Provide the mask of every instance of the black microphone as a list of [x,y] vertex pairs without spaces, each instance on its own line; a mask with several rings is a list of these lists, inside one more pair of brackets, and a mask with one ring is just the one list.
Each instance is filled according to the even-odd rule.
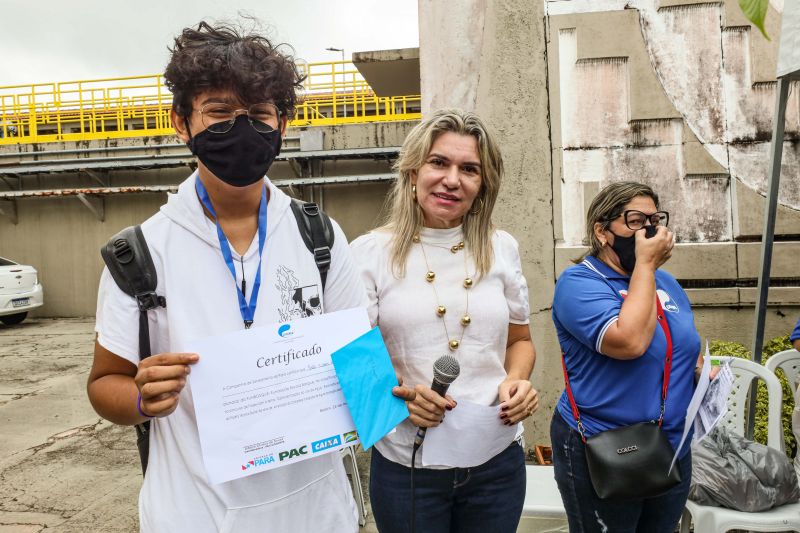
[[[433,366],[433,371],[434,375],[431,387],[432,390],[441,396],[444,397],[450,385],[459,375],[460,371],[460,367],[457,359],[450,355],[444,355],[437,359]],[[414,442],[414,452],[420,447],[426,435],[427,428],[419,427]]]

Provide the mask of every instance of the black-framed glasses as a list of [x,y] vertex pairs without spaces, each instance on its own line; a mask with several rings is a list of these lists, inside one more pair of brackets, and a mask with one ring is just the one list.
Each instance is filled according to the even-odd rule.
[[605,222],[610,222],[618,217],[622,216],[626,227],[632,230],[639,230],[645,227],[648,221],[653,226],[668,226],[669,220],[669,213],[664,211],[659,211],[651,214],[647,214],[637,210],[627,210],[623,212],[607,218]]
[[251,126],[257,131],[265,133],[278,129],[280,118],[280,112],[273,103],[265,103],[255,104],[246,109],[238,108],[228,104],[211,102],[204,105],[198,111],[201,115],[203,125],[210,133],[226,133],[231,130],[237,117],[242,114],[246,115]]

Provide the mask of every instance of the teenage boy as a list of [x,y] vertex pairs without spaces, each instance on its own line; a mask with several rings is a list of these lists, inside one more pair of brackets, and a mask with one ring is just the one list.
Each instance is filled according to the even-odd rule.
[[94,360],[88,383],[88,395],[98,414],[117,424],[132,425],[151,420],[149,464],[138,501],[142,532],[357,532],[357,512],[339,454],[328,454],[226,483],[211,485],[206,481],[193,403],[186,379],[199,355],[175,351],[188,340],[315,314],[366,305],[364,290],[342,230],[334,223],[335,240],[324,295],[316,263],[303,241],[287,197],[264,176],[279,151],[288,119],[293,113],[302,79],[291,56],[284,54],[266,38],[225,25],[212,26],[202,21],[196,28],[187,28],[176,38],[164,79],[174,95],[171,117],[176,133],[197,158],[197,170],[183,182],[159,212],[141,225],[159,277],[157,293],[164,296],[169,306],[148,312],[153,356],[140,361],[138,354],[139,312],[135,300],[120,290],[106,268],[99,287]]

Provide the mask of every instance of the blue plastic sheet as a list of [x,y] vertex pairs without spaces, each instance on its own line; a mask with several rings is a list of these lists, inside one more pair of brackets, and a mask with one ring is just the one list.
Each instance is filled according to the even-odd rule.
[[398,384],[397,378],[379,329],[376,327],[332,354],[332,361],[344,395],[364,449],[368,449],[409,416],[403,400],[392,395],[391,389]]

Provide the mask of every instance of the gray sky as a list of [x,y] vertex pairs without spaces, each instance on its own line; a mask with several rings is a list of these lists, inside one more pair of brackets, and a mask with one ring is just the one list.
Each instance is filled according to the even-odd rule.
[[341,53],[325,51],[327,47],[344,48],[348,59],[353,51],[418,47],[417,0],[238,0],[234,2],[212,0],[0,0],[0,86],[161,73],[168,59],[167,47],[183,27],[195,24],[202,19],[236,20],[239,12],[258,17],[271,40],[292,44],[298,57],[310,62],[341,60]]

